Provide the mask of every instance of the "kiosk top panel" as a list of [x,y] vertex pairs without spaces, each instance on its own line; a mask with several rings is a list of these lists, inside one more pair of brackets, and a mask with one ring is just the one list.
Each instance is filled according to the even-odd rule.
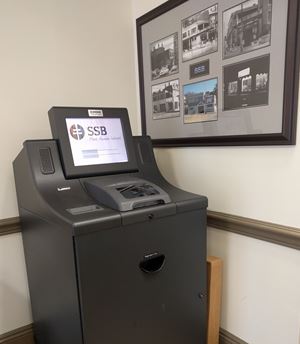
[[89,176],[133,172],[137,171],[137,165],[132,135],[127,109],[123,108],[104,108],[52,107],[49,111],[49,119],[53,138],[57,140],[61,155],[62,163],[66,178],[85,177]]

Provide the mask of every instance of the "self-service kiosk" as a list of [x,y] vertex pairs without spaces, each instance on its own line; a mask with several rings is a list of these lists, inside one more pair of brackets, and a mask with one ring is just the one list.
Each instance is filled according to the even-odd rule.
[[207,301],[206,260],[206,215],[207,201],[205,197],[183,191],[169,184],[161,175],[156,164],[150,138],[145,136],[132,137],[127,110],[122,108],[79,108],[55,107],[48,112],[53,136],[50,140],[27,140],[14,162],[14,170],[32,309],[36,344],[201,344],[206,344]]

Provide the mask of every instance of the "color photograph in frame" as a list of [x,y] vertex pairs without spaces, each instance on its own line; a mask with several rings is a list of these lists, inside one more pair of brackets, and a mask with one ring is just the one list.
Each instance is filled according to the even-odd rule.
[[218,105],[217,101],[218,85],[218,78],[213,79],[205,80],[189,84],[183,86],[184,106],[184,123],[187,124],[202,122],[213,121],[218,119]]

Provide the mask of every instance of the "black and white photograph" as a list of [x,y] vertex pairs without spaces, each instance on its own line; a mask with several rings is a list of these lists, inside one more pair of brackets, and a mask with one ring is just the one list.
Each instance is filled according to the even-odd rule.
[[152,102],[153,112],[152,119],[164,119],[169,118],[176,117],[180,116],[180,104],[179,83],[179,79],[166,82],[155,85],[152,86]]
[[158,79],[167,76],[177,73],[179,72],[178,65],[178,32],[150,44],[151,58],[151,70],[152,80]]
[[246,107],[250,107],[268,105],[269,93],[269,81],[270,77],[269,73],[270,61],[270,55],[265,55],[258,58],[253,59],[230,65],[225,67],[223,72],[224,76],[224,111],[237,109]]
[[184,123],[187,124],[201,122],[213,121],[218,119],[217,101],[218,79],[216,78],[207,80],[185,85],[183,86],[184,104]]
[[212,53],[217,51],[218,47],[218,5],[216,4],[187,18],[182,21],[182,58],[183,62],[202,56]]
[[223,12],[223,58],[229,58],[271,45],[271,33],[272,11],[272,0],[247,0]]

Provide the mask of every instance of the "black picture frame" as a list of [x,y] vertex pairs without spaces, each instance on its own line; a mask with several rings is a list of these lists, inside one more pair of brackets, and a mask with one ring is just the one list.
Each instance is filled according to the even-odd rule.
[[[297,0],[286,0],[288,5],[287,18],[287,29],[285,47],[285,60],[283,84],[282,123],[281,132],[243,135],[231,135],[188,137],[157,138],[152,140],[154,147],[161,147],[200,146],[247,146],[270,145],[292,145],[296,144],[296,128],[298,105],[299,72],[300,52],[300,2]],[[144,68],[143,53],[143,26],[149,23],[164,14],[191,0],[169,0],[142,16],[136,20],[138,62],[140,97],[140,101],[142,132],[143,135],[149,135],[146,122],[146,115],[145,97],[150,97],[145,92]],[[223,44],[221,41],[219,49],[223,49]],[[221,23],[219,31],[221,31],[222,24]],[[221,34],[218,40],[222,39]],[[245,60],[248,58],[243,56]],[[183,14],[182,19],[185,18]],[[223,86],[223,79],[221,83]]]

